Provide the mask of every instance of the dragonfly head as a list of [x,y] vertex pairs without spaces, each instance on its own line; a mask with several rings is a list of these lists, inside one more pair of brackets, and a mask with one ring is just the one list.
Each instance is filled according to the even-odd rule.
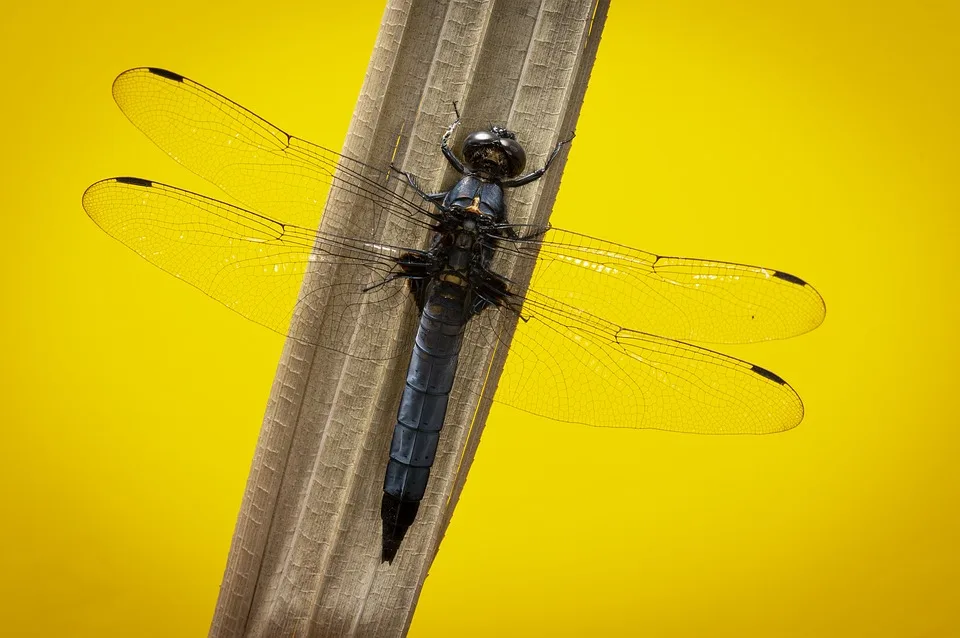
[[498,126],[493,126],[488,130],[471,133],[464,141],[462,153],[466,166],[473,171],[485,174],[497,180],[511,178],[522,173],[525,163],[525,153],[521,145],[516,140],[516,136],[513,132]]

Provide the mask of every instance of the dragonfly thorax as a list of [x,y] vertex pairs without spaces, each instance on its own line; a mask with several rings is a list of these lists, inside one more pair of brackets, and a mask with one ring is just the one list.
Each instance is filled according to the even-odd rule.
[[505,217],[505,205],[503,189],[498,182],[488,181],[474,175],[467,175],[459,180],[445,195],[443,203],[445,209],[462,220],[468,220],[472,218],[479,224],[483,224],[489,221],[502,221]]
[[440,244],[445,246],[442,252],[445,269],[467,273],[472,265],[476,263],[480,256],[479,252],[480,246],[478,239],[479,232],[476,222],[469,218],[458,228],[449,231],[448,236],[442,239]]

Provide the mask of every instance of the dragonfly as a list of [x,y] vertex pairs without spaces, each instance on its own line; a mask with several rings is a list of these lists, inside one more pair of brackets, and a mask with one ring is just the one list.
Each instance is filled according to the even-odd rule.
[[[439,148],[459,177],[449,190],[425,193],[415,177],[394,166],[374,166],[291,135],[211,89],[171,71],[145,67],[125,71],[113,82],[113,97],[125,115],[169,156],[236,199],[242,207],[140,177],[118,177],[95,182],[83,194],[83,207],[95,224],[150,262],[190,284],[244,317],[297,341],[361,360],[387,361],[406,356],[410,360],[388,457],[381,508],[383,561],[392,562],[426,492],[466,326],[508,350],[504,373],[495,387],[484,387],[482,397],[549,419],[600,427],[657,429],[702,434],[766,434],[792,429],[803,419],[803,404],[791,385],[772,371],[698,345],[748,343],[793,337],[818,327],[826,315],[821,295],[805,280],[781,270],[721,261],[664,256],[554,227],[510,223],[505,193],[541,178],[569,140],[558,143],[542,167],[524,174],[526,154],[515,133],[499,126],[466,135],[460,154],[449,146],[460,118],[444,131]],[[400,315],[403,338],[389,343],[350,338],[361,318]],[[391,226],[420,230],[421,245],[396,245],[383,241],[382,229]],[[326,201],[345,196],[359,213],[346,222],[323,217]],[[318,308],[337,307],[310,323]],[[527,269],[529,281],[506,274]],[[496,327],[511,326],[508,337]]]

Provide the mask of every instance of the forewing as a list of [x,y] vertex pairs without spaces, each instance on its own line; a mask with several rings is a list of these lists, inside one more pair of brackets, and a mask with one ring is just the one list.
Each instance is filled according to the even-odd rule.
[[152,68],[136,68],[122,73],[114,82],[113,95],[124,114],[168,155],[252,209],[306,228],[315,228],[319,224],[329,189],[333,185],[367,201],[363,229],[356,229],[357,234],[366,234],[367,229],[380,229],[389,215],[422,225],[429,221],[422,201],[397,179],[392,179],[388,167],[374,167],[290,135],[255,114],[208,88],[173,72]]
[[[391,282],[364,293],[365,289],[384,281],[394,270],[403,253],[402,249],[347,238],[281,222],[259,214],[177,188],[137,178],[114,178],[92,184],[83,195],[83,206],[88,214],[103,230],[158,267],[187,282],[238,313],[281,334],[331,348],[348,341],[362,306],[375,303],[380,311],[396,310],[409,300],[400,282]],[[383,360],[396,356],[396,351],[358,342],[342,351],[356,357]],[[296,318],[308,321],[319,314],[324,324],[310,331],[291,331],[291,322]],[[341,309],[336,313],[317,313],[318,308],[334,303]]]
[[797,277],[777,270],[726,262],[662,256],[560,229],[548,229],[525,240],[501,242],[500,251],[506,256],[536,264],[529,289],[541,296],[552,298],[622,326],[675,339],[708,343],[746,343],[791,337],[812,330],[824,320],[825,303],[813,287]]
[[783,379],[761,367],[696,346],[623,328],[531,290],[524,302],[498,387],[485,390],[497,402],[552,419],[601,427],[662,429],[679,432],[713,434],[763,434],[791,429],[803,419],[803,406],[797,394]]

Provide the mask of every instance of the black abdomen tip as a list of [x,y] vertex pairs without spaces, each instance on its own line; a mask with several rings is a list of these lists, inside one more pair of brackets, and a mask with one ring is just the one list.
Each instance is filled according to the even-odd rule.
[[419,502],[404,501],[392,495],[384,493],[381,507],[382,529],[382,561],[392,564],[407,530],[415,519],[419,506]]

